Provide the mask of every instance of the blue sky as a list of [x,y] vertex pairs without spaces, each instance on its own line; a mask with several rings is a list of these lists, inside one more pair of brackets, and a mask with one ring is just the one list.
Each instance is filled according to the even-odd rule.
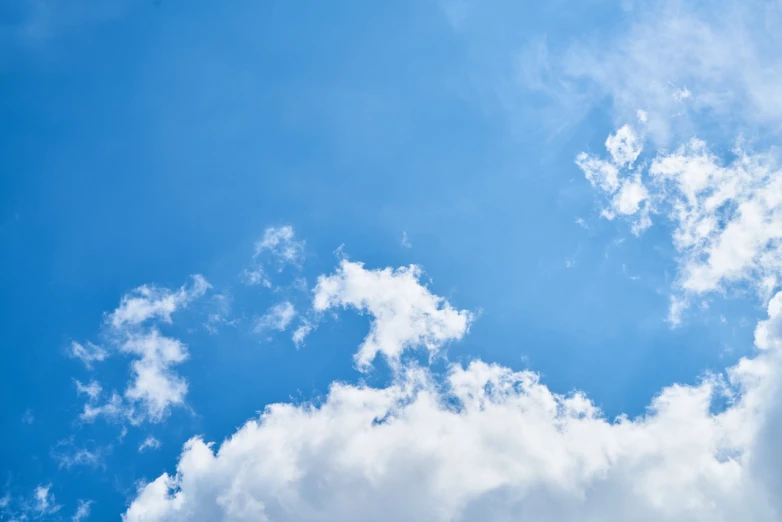
[[[773,2],[723,3],[554,2],[538,6],[493,2],[414,0],[379,4],[262,2],[57,2],[42,0],[0,6],[0,158],[0,288],[3,328],[0,520],[317,520],[358,520],[377,512],[392,520],[505,520],[509,513],[553,520],[604,520],[633,513],[641,520],[722,520],[714,516],[776,521],[782,498],[761,493],[782,477],[756,465],[782,459],[772,440],[779,393],[747,375],[777,376],[777,276],[782,270],[782,203],[777,201],[778,43],[772,24],[782,13]],[[220,443],[237,434],[214,458],[200,441]],[[441,478],[478,476],[474,490]],[[668,490],[655,477],[694,477]],[[546,440],[553,426],[563,441],[541,446],[520,441]],[[645,485],[637,499],[622,489],[627,481]],[[628,497],[627,506],[605,507],[616,494]],[[685,434],[711,430],[687,447]],[[410,497],[408,513],[393,501]],[[687,504],[674,489],[700,501]]]

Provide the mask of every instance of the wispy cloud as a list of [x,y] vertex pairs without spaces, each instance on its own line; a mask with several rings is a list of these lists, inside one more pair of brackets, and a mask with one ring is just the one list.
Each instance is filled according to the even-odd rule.
[[294,305],[289,301],[284,301],[275,305],[268,310],[266,314],[257,319],[254,328],[255,331],[259,333],[267,332],[270,330],[282,331],[286,330],[296,315],[296,311]]
[[82,362],[88,370],[93,370],[93,362],[100,362],[105,360],[109,355],[107,351],[102,347],[89,342],[83,344],[73,341],[71,345],[68,353],[70,357],[81,360]]
[[148,450],[155,450],[161,448],[161,442],[156,438],[152,436],[149,436],[140,444],[138,450],[140,454]]
[[71,518],[72,522],[81,522],[89,517],[91,512],[92,500],[78,500],[77,508],[74,514]]

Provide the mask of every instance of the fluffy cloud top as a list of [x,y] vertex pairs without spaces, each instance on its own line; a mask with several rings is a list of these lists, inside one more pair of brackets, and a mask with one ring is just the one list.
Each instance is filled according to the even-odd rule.
[[466,333],[473,318],[469,311],[454,309],[444,298],[434,295],[420,283],[421,269],[414,265],[396,269],[368,270],[360,263],[343,260],[335,274],[320,277],[314,290],[314,309],[321,312],[335,307],[352,308],[372,316],[370,331],[355,357],[359,369],[367,369],[378,354],[382,354],[393,365],[397,365],[403,352],[407,349],[422,346],[434,354],[447,341],[461,339]]
[[[173,314],[178,310],[189,305],[192,301],[203,296],[211,286],[201,275],[194,275],[191,284],[174,291],[149,285],[138,287],[122,298],[118,308],[106,316],[106,336],[117,352],[133,357],[130,366],[131,378],[123,394],[112,393],[105,402],[101,402],[102,389],[99,383],[93,380],[87,386],[77,381],[77,393],[86,395],[88,399],[80,419],[90,423],[100,416],[116,420],[128,420],[135,424],[148,420],[154,422],[161,422],[172,408],[184,404],[188,383],[174,371],[174,367],[189,358],[187,346],[177,339],[165,336],[154,325],[150,326],[147,322],[171,323]],[[91,344],[83,345],[74,342],[72,353],[87,363],[108,358],[109,351]]]
[[172,366],[181,363],[189,357],[186,346],[178,340],[161,335],[155,328],[146,333],[132,336],[120,347],[121,351],[139,357],[131,363],[132,378],[125,392],[125,397],[142,410],[142,415],[154,421],[161,421],[171,407],[183,404],[188,387],[186,381],[172,370]]
[[640,175],[633,167],[642,150],[642,140],[630,125],[625,125],[606,139],[605,146],[611,157],[608,161],[586,153],[580,153],[576,158],[576,162],[591,184],[609,196],[609,201],[601,214],[608,219],[613,219],[618,215],[630,217],[634,234],[639,234],[651,225],[649,193],[642,181]]
[[675,323],[690,297],[724,290],[732,285],[748,283],[756,287],[763,298],[767,300],[778,286],[778,279],[782,273],[782,172],[771,155],[752,154],[737,146],[730,161],[723,161],[709,150],[705,142],[694,139],[673,151],[658,153],[648,165],[634,169],[625,158],[640,154],[640,144],[624,148],[617,160],[616,143],[620,136],[635,135],[627,124],[605,142],[611,158],[603,159],[582,152],[575,160],[591,184],[610,197],[602,215],[612,218],[618,214],[626,217],[638,232],[651,225],[650,212],[658,212],[674,225],[673,242],[679,254],[678,294],[673,298],[672,317]]
[[120,306],[106,318],[112,328],[117,329],[138,325],[150,319],[156,318],[170,324],[172,314],[178,309],[188,305],[191,301],[204,295],[210,286],[202,275],[194,275],[191,287],[182,287],[174,292],[168,289],[147,285],[140,286],[122,298]]
[[298,263],[303,256],[304,241],[296,240],[294,230],[290,225],[279,227],[270,227],[265,230],[263,237],[255,244],[255,257],[260,256],[265,252],[269,252],[283,261],[291,263]]
[[[424,369],[404,368],[391,386],[383,388],[335,383],[322,404],[274,404],[216,448],[197,437],[187,442],[174,475],[164,474],[142,488],[124,516],[124,522],[168,522],[192,520],[240,521],[508,521],[512,520],[673,522],[749,520],[761,522],[777,521],[782,513],[775,487],[781,484],[782,454],[776,442],[782,433],[779,380],[782,375],[782,292],[769,303],[769,317],[757,325],[758,356],[742,360],[723,375],[711,376],[694,386],[674,385],[662,390],[641,418],[608,420],[583,394],[562,395],[551,392],[532,371],[519,372],[477,361],[465,366],[452,365],[443,384]],[[409,315],[410,327],[425,330],[431,323],[420,315]],[[369,277],[394,277],[399,271],[380,271]],[[364,268],[343,264],[338,275]],[[716,400],[727,400],[727,407],[719,408]]]

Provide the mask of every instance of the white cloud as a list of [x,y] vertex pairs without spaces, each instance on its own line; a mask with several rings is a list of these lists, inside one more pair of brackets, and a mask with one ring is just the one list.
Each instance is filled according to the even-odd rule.
[[54,514],[60,510],[61,506],[57,504],[54,496],[51,492],[51,484],[47,485],[40,485],[35,489],[33,501],[32,509],[39,517],[42,516]]
[[406,248],[412,248],[412,244],[411,244],[407,235],[406,231],[403,231],[401,242],[401,245]]
[[395,269],[366,270],[362,264],[343,260],[334,275],[318,277],[313,303],[316,311],[321,312],[335,307],[352,308],[372,315],[371,329],[355,357],[359,369],[367,369],[378,354],[383,354],[392,365],[397,365],[404,350],[423,346],[434,355],[445,342],[463,338],[474,316],[468,311],[455,309],[443,298],[433,294],[419,282],[421,271],[416,265]]
[[51,520],[60,510],[62,506],[56,502],[54,494],[51,491],[52,487],[51,484],[37,486],[29,496],[18,497],[14,498],[11,494],[7,493],[2,497],[0,497],[0,520],[7,520],[10,522],[23,522],[31,520]]
[[95,421],[98,417],[103,416],[110,420],[125,420],[130,412],[129,411],[121,396],[113,392],[108,401],[100,405],[96,399],[89,398],[82,412],[79,417],[83,422],[89,423]]
[[191,301],[204,295],[211,286],[202,275],[194,275],[192,284],[189,288],[184,286],[174,292],[168,289],[147,285],[140,286],[122,298],[120,306],[108,316],[107,320],[112,328],[119,329],[137,325],[154,318],[167,323],[171,323],[171,316],[177,309],[187,306]]
[[86,395],[90,400],[94,401],[98,399],[102,391],[101,385],[97,381],[91,380],[88,384],[84,384],[78,380],[76,380],[75,383],[78,395]]
[[[388,388],[335,383],[321,404],[274,404],[257,419],[248,422],[216,448],[195,437],[186,444],[174,476],[164,474],[142,488],[123,517],[125,522],[170,522],[191,520],[256,521],[481,521],[542,520],[561,522],[596,520],[603,522],[673,522],[746,520],[776,522],[782,512],[782,451],[777,443],[782,432],[782,358],[782,292],[769,304],[769,318],[759,323],[756,335],[759,354],[742,360],[723,375],[711,375],[695,386],[674,385],[661,390],[642,417],[609,421],[584,394],[557,395],[541,383],[537,374],[474,361],[467,366],[452,365],[445,383],[438,382],[426,369],[405,368]],[[727,408],[714,403],[727,398]]]
[[258,256],[267,251],[271,253],[285,261],[294,263],[300,261],[303,255],[304,241],[299,241],[294,239],[295,233],[291,226],[287,225],[278,228],[272,227],[267,228],[264,233],[263,238],[256,243],[255,248],[255,255]]
[[254,255],[256,258],[268,253],[282,263],[291,264],[299,264],[303,259],[305,242],[302,240],[296,240],[293,227],[287,225],[279,227],[268,227],[264,232],[263,236],[255,245],[255,251]]
[[111,421],[129,421],[133,424],[138,424],[144,421],[157,422],[163,421],[169,413],[172,407],[183,406],[188,389],[188,381],[175,373],[172,367],[186,360],[189,356],[186,345],[177,339],[163,336],[157,329],[153,328],[148,331],[129,335],[119,347],[119,351],[138,357],[130,363],[131,379],[122,396],[113,392],[107,402],[101,404],[99,400],[102,390],[99,384],[93,381],[86,385],[77,381],[77,392],[89,396],[79,419],[85,422],[92,422],[101,415]]
[[269,288],[273,287],[271,281],[268,279],[262,266],[256,265],[251,268],[245,269],[242,273],[242,279],[244,283],[251,286],[260,285]]
[[176,339],[163,336],[155,329],[151,329],[148,333],[130,336],[120,348],[124,352],[140,357],[131,363],[132,380],[125,392],[125,397],[131,402],[140,406],[142,411],[133,413],[134,420],[139,421],[145,418],[154,422],[159,422],[166,416],[172,406],[182,405],[188,388],[186,380],[175,373],[171,368],[187,359],[189,355],[185,344]]
[[139,453],[143,453],[147,450],[154,450],[159,449],[161,445],[160,441],[156,438],[152,436],[149,436],[140,444],[138,449]]
[[80,359],[88,370],[93,369],[92,362],[100,362],[104,360],[108,357],[108,352],[102,347],[89,342],[83,344],[73,341],[69,351],[69,357]]
[[642,150],[642,140],[629,125],[625,125],[608,137],[605,143],[606,148],[612,157],[614,164],[619,167],[624,167],[631,166],[638,157]]
[[564,72],[547,86],[557,94],[563,84],[572,88],[573,79],[586,80],[593,87],[591,100],[602,100],[609,95],[621,121],[629,121],[640,107],[645,110],[650,135],[663,143],[675,136],[690,136],[699,124],[698,119],[705,114],[712,116],[732,132],[735,124],[767,127],[772,133],[782,117],[782,94],[778,88],[782,80],[782,57],[778,51],[782,39],[777,28],[782,20],[782,5],[777,2],[746,2],[734,0],[719,3],[668,0],[660,2],[628,2],[633,7],[624,17],[617,31],[605,31],[605,37],[572,46],[557,65]]
[[267,227],[261,239],[255,243],[255,250],[253,256],[253,265],[242,272],[241,278],[246,285],[259,285],[272,289],[272,283],[268,276],[264,267],[264,263],[272,262],[277,265],[277,270],[281,271],[287,265],[300,266],[303,261],[305,241],[295,239],[295,232],[292,226],[287,225],[279,227]]
[[72,522],[80,522],[87,519],[90,514],[93,501],[89,500],[79,500],[76,511],[72,517]]
[[297,315],[294,306],[290,301],[285,301],[275,305],[269,309],[267,313],[261,317],[257,319],[255,326],[255,332],[265,332],[269,330],[285,331],[293,319]]
[[97,448],[92,450],[85,448],[81,448],[75,447],[72,439],[58,443],[56,448],[52,450],[51,455],[53,459],[57,461],[59,467],[69,469],[75,466],[85,466],[93,468],[104,466],[104,458],[106,454],[111,452],[112,448],[110,446]]
[[638,136],[631,126],[625,125],[606,139],[605,146],[611,157],[608,161],[586,153],[577,154],[576,163],[592,186],[598,188],[609,198],[606,206],[600,214],[607,219],[614,219],[617,215],[631,216],[632,229],[636,236],[651,225],[650,214],[651,210],[649,193],[640,176],[633,167],[642,150],[642,138]]
[[[136,356],[130,363],[131,379],[122,395],[113,392],[107,402],[100,404],[99,400],[102,390],[98,382],[92,381],[86,386],[77,380],[77,393],[87,395],[88,400],[80,417],[83,422],[93,422],[99,415],[115,421],[127,420],[135,424],[145,421],[160,422],[166,417],[172,407],[183,405],[188,388],[187,381],[176,373],[172,368],[189,358],[187,346],[177,339],[162,335],[156,326],[145,324],[151,322],[171,323],[173,314],[204,294],[212,287],[202,275],[193,275],[191,284],[183,286],[176,291],[151,285],[140,286],[123,297],[118,308],[106,316],[107,336],[116,350],[120,353]],[[88,343],[88,348],[73,342],[73,353],[79,353],[81,359],[87,362],[104,359],[110,354],[107,350]],[[99,359],[93,354],[100,353]]]
[[314,329],[314,325],[308,320],[304,320],[293,332],[292,339],[297,348],[303,346],[305,338]]
[[[583,153],[578,155],[576,161],[592,185],[611,196],[603,215],[610,218],[623,214],[633,225],[634,231],[639,232],[651,225],[650,212],[654,211],[666,217],[674,226],[673,243],[678,253],[679,277],[671,308],[671,318],[675,323],[693,297],[724,291],[735,285],[747,283],[753,285],[765,300],[777,289],[782,269],[782,171],[771,154],[752,154],[737,146],[731,161],[724,161],[711,152],[705,142],[693,138],[685,145],[671,152],[662,151],[643,169],[622,169],[620,164]],[[611,168],[616,170],[616,183],[606,185],[596,173]]]

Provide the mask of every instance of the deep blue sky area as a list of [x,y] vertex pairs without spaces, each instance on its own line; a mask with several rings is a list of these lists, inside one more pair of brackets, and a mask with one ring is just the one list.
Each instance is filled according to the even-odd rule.
[[[483,360],[537,372],[554,392],[586,391],[610,418],[623,412],[638,416],[661,387],[676,382],[694,383],[708,369],[720,370],[751,350],[753,324],[740,321],[758,310],[756,301],[713,302],[709,311],[673,330],[665,320],[676,266],[668,228],[662,224],[636,239],[625,222],[601,220],[593,190],[573,161],[580,151],[600,151],[617,121],[604,99],[571,114],[565,126],[545,120],[553,101],[522,84],[522,49],[542,40],[556,50],[618,28],[629,15],[616,5],[596,1],[508,5],[493,9],[474,8],[467,22],[434,1],[367,2],[113,1],[100,6],[87,2],[7,5],[0,9],[0,341],[3,362],[0,368],[0,484],[13,494],[26,495],[37,485],[51,483],[68,519],[79,498],[94,498],[91,520],[115,520],[134,495],[136,483],[174,469],[182,443],[197,433],[218,442],[271,402],[316,400],[335,381],[385,384],[389,371],[382,363],[366,375],[356,370],[352,358],[371,318],[347,313],[323,324],[297,349],[286,334],[254,334],[251,321],[288,294],[303,304],[309,294],[289,288],[296,277],[305,277],[309,289],[340,262],[336,249],[371,268],[421,265],[432,292],[478,314],[468,336],[444,349],[448,361]],[[188,307],[188,315],[160,328],[188,343],[191,358],[179,368],[190,384],[186,407],[173,412],[166,423],[131,427],[125,436],[111,422],[79,423],[84,397],[77,397],[74,380],[89,381],[89,371],[67,354],[71,341],[102,343],[102,323],[126,293],[145,283],[176,290],[198,272],[230,300],[236,323],[211,334],[202,326],[214,303],[208,297]],[[305,245],[303,263],[273,273],[278,290],[242,285],[241,277],[265,228],[291,225]],[[103,388],[121,391],[127,379],[127,360],[119,356],[102,366]],[[57,456],[77,448],[107,448],[100,465],[65,464]],[[161,441],[161,449],[138,454],[137,448],[149,434]]]

